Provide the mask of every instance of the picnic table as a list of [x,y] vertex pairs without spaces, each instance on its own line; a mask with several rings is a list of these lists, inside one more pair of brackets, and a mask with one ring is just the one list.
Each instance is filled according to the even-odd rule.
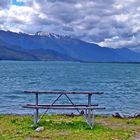
[[[91,98],[93,94],[100,95],[104,93],[102,92],[84,91],[35,91],[27,90],[29,91],[24,91],[24,93],[34,94],[35,96],[35,104],[27,104],[22,107],[26,108],[33,109],[35,110],[34,115],[34,125],[38,125],[37,124],[40,120],[47,112],[50,109],[54,109],[71,110],[76,110],[81,114],[83,118],[89,126],[89,127],[93,128],[94,124],[94,110],[102,109],[106,109],[103,107],[98,107],[98,104],[92,104],[91,100],[93,99]],[[52,94],[56,94],[58,95],[57,98],[55,98],[51,104],[40,104],[38,99],[40,94],[47,94],[45,95]],[[86,104],[75,104],[69,96],[71,94],[78,95],[76,94],[83,95],[81,94],[89,96],[88,97],[88,103]],[[71,104],[55,104],[60,98],[63,95],[68,99]],[[45,111],[41,116],[39,119],[39,109],[45,109]],[[80,112],[82,111],[83,113]]]

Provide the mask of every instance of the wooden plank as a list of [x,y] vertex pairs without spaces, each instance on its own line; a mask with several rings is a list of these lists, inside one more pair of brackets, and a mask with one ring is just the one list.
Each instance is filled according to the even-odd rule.
[[26,90],[28,91],[24,91],[24,93],[30,93],[37,94],[35,93],[42,94],[103,94],[103,92],[89,91],[38,91]]
[[[73,107],[74,106],[79,107],[77,106],[81,107],[84,106],[82,107],[87,107],[89,106],[85,104],[85,105],[80,104],[78,105],[79,104],[74,105],[68,104],[54,104],[56,105],[52,105],[51,106],[56,107]],[[49,107],[50,105],[51,104],[38,104],[38,106],[44,106]],[[27,104],[27,106],[35,106],[35,104]],[[98,104],[91,104],[91,106],[98,106]]]
[[[36,110],[34,113],[34,125],[36,126],[38,121],[39,111],[39,109],[37,107]],[[36,107],[38,104],[38,94],[36,92]]]
[[[92,110],[88,109],[88,117],[87,115],[88,119],[88,124],[91,125],[91,111]],[[92,107],[91,106],[91,100],[92,94],[88,94],[88,108]]]
[[88,109],[94,110],[99,109],[106,109],[104,108],[99,107],[101,108],[97,107],[99,108],[95,107],[73,107],[75,106],[71,107],[60,107],[48,106],[50,107],[46,106],[42,105],[44,106],[38,106],[34,105],[33,107],[33,105],[29,106],[30,105],[26,105],[22,107],[25,107],[23,108],[37,109],[65,109],[72,110],[77,109],[81,110]]

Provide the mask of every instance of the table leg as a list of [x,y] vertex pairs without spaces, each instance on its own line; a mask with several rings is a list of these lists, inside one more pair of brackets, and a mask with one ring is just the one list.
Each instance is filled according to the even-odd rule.
[[[39,109],[35,109],[34,118],[34,125],[37,125],[38,119]],[[38,93],[36,93],[36,107],[38,104]]]
[[[91,122],[91,109],[88,109],[88,123],[90,126]],[[91,107],[91,98],[92,94],[88,94],[88,107]]]
[[87,108],[85,111],[85,114],[86,118],[88,113],[87,112]]
[[94,110],[92,110],[92,127],[94,127]]

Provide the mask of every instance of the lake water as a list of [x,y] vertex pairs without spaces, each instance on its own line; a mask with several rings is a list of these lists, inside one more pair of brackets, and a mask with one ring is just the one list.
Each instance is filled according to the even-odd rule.
[[[110,63],[90,63],[68,62],[28,62],[6,61],[0,61],[0,114],[7,114],[11,113],[14,114],[24,114],[33,113],[33,110],[23,109],[21,106],[24,104],[34,102],[34,96],[23,93],[21,92],[28,89],[37,90],[75,90],[80,91],[78,90],[87,91],[103,91],[104,93],[103,95],[99,95],[93,96],[93,102],[106,107],[106,110],[96,113],[107,114],[112,114],[116,112],[120,112],[126,114],[131,114],[140,113],[140,64],[132,64]],[[87,103],[87,96],[83,95],[69,95],[75,103]],[[54,99],[54,95],[50,95],[46,96],[44,95],[39,98],[41,103],[50,103]],[[59,102],[65,103],[69,102],[63,97]]]

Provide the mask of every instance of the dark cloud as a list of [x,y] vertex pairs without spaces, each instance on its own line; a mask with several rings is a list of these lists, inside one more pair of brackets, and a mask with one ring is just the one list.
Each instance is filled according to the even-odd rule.
[[5,9],[3,8],[8,8],[11,3],[11,0],[0,0],[0,10]]
[[72,27],[68,26],[64,26],[63,25],[62,30],[70,32],[73,32],[74,31]]

